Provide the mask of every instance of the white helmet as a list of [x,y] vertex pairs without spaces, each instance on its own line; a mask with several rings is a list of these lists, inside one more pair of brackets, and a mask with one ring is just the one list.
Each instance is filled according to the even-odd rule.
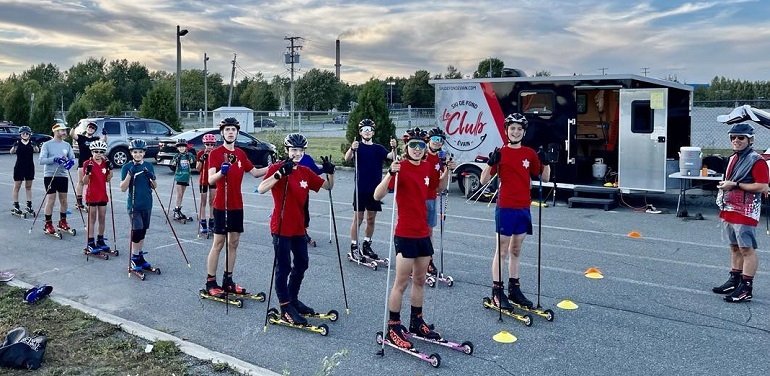
[[90,143],[89,148],[92,151],[97,150],[106,151],[107,147],[106,143],[101,140],[97,140]]

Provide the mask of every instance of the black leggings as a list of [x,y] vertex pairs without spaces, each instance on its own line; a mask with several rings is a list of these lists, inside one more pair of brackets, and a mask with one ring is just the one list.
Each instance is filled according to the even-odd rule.
[[[308,268],[309,262],[309,258],[307,248],[307,244],[303,236],[279,236],[273,233],[273,240],[274,250],[276,257],[275,282],[275,291],[280,303],[286,303],[297,298],[305,272]],[[292,268],[291,253],[294,257]]]

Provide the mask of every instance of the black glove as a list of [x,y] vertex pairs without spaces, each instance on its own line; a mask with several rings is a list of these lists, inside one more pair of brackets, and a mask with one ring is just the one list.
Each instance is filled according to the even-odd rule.
[[494,166],[500,162],[501,158],[501,153],[500,148],[495,148],[494,151],[489,153],[489,157],[486,163],[490,166]]
[[114,167],[113,166],[112,162],[109,162],[108,160],[106,167],[108,171],[112,171]]
[[281,175],[282,176],[287,176],[293,172],[294,166],[294,162],[291,160],[287,160],[282,163],[282,164],[278,171]]
[[106,128],[103,128],[101,134],[103,135],[107,135],[107,133]]
[[18,140],[14,142],[12,146],[12,148],[18,148],[20,144],[20,141]]
[[86,175],[90,175],[93,169],[93,165],[91,164],[89,164],[85,166],[85,171]]
[[150,180],[156,180],[156,176],[145,167],[144,167],[142,171],[146,174],[147,174]]
[[549,166],[549,162],[545,151],[542,146],[538,149],[537,154],[538,158],[542,166]]
[[205,153],[201,155],[200,161],[203,163],[205,163],[207,161],[208,157],[208,153]]
[[335,169],[335,165],[331,162],[331,156],[325,157],[327,156],[323,156],[321,157],[322,163],[322,168],[325,174],[334,174]]

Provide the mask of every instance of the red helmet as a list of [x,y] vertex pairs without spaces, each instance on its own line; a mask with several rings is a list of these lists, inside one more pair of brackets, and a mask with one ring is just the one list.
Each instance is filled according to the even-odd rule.
[[214,134],[208,133],[209,134],[205,134],[202,139],[203,143],[216,143],[217,141],[216,137]]

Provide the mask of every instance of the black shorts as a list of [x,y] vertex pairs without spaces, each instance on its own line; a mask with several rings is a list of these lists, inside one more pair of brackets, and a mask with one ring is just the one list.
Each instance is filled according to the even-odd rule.
[[131,220],[132,224],[131,230],[145,230],[149,229],[151,216],[151,210],[135,210],[129,212],[129,216]]
[[366,210],[371,211],[378,212],[382,211],[382,203],[378,200],[374,200],[373,196],[373,192],[357,192],[360,200],[360,204],[357,208],[356,203],[356,195],[354,192],[353,203],[354,210],[361,212]]
[[34,166],[30,168],[14,168],[13,177],[14,181],[30,181],[34,180],[35,171]]
[[409,238],[394,236],[394,241],[396,253],[401,253],[403,258],[414,259],[420,257],[428,257],[433,255],[434,251],[430,237],[422,238]]
[[86,159],[86,156],[82,154],[81,154],[79,158],[78,159],[78,169],[83,168],[83,164],[92,157],[89,155]]
[[47,190],[46,193],[51,194],[59,192],[60,193],[67,193],[69,185],[68,182],[68,178],[66,177],[56,176],[58,177],[44,177],[43,183]]
[[189,186],[189,183],[188,182],[184,182],[176,181],[176,185],[183,186]]
[[[217,234],[223,235],[227,232],[232,232],[243,233],[244,231],[243,220],[244,218],[242,209],[232,210],[222,210],[214,209],[214,233]],[[227,215],[227,218],[225,218],[225,211]],[[225,220],[227,222],[225,227]]]
[[89,203],[91,202],[86,202],[86,205],[89,206],[99,207],[102,206],[107,206],[108,203],[106,202],[97,202]]
[[209,190],[215,191],[216,187],[215,185],[205,185],[201,184],[203,185],[199,185],[199,189],[200,193],[208,193]]

